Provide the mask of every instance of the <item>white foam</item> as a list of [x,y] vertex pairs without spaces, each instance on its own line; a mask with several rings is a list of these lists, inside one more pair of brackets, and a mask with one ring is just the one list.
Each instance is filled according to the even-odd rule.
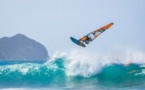
[[145,63],[145,53],[141,52],[142,51],[132,50],[125,50],[124,52],[120,52],[118,56],[116,57],[114,53],[116,52],[114,52],[104,53],[105,54],[101,53],[100,55],[100,53],[88,51],[84,49],[74,49],[68,52],[58,52],[54,54],[53,59],[54,61],[57,58],[65,58],[64,65],[65,63],[66,73],[66,74],[70,76],[77,75],[81,75],[87,77],[91,75],[93,75],[99,72],[103,66],[108,65],[114,63],[121,63],[127,65],[130,63],[135,63],[140,64]]

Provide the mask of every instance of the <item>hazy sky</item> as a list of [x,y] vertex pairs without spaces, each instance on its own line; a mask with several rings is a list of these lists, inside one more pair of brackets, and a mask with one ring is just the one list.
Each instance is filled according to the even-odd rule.
[[97,38],[94,42],[90,43],[86,49],[94,51],[103,50],[110,50],[107,48],[116,48],[133,47],[138,48],[145,51],[145,27],[144,29],[145,23],[145,0],[0,0],[0,38],[6,36],[12,36],[18,33],[21,33],[43,44],[47,49],[50,54],[51,54],[57,51],[61,51],[70,50],[73,48],[81,48],[71,42],[69,37],[72,36],[78,39],[84,35],[111,22],[116,23],[109,29]]

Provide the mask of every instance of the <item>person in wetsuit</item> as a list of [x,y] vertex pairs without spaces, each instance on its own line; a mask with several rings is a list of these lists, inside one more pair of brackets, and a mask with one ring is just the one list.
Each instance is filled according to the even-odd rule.
[[82,43],[89,44],[90,41],[92,41],[92,39],[89,34],[80,39],[81,44]]
[[90,41],[92,41],[91,37],[88,35],[86,37],[85,43],[88,44],[89,44]]

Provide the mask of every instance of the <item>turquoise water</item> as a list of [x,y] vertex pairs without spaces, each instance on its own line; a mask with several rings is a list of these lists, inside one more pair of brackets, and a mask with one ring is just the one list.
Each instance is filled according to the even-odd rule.
[[[145,66],[144,64],[132,63],[126,64],[122,63],[108,62],[104,64],[101,59],[99,63],[96,59],[96,62],[89,57],[90,59],[75,57],[73,56],[67,59],[64,55],[63,57],[55,58],[52,60],[48,62],[42,64],[32,63],[27,63],[4,65],[4,62],[0,67],[0,88],[3,89],[24,89],[42,89],[46,90],[51,89],[62,89],[60,90],[69,89],[91,89],[96,90],[101,89],[108,90],[108,88],[115,90],[118,89],[122,90],[135,89],[144,89],[145,87]],[[114,61],[116,60],[112,60],[110,61]]]

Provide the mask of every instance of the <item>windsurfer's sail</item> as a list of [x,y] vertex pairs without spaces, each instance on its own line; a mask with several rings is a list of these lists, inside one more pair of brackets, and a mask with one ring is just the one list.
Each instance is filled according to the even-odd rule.
[[[81,46],[85,47],[85,44],[88,44],[96,38],[102,33],[113,25],[115,23],[110,23],[106,25],[90,33],[89,33],[78,40],[77,39],[77,44]],[[73,41],[71,36],[71,39],[74,43],[74,39]],[[75,38],[75,40],[76,40],[76,39]],[[76,42],[75,41],[75,43],[76,43]]]
[[85,44],[90,44],[88,43],[92,41],[96,38],[102,33],[114,24],[112,23],[110,23],[106,25],[90,33],[86,35],[80,39],[78,40],[83,43],[85,42]]

